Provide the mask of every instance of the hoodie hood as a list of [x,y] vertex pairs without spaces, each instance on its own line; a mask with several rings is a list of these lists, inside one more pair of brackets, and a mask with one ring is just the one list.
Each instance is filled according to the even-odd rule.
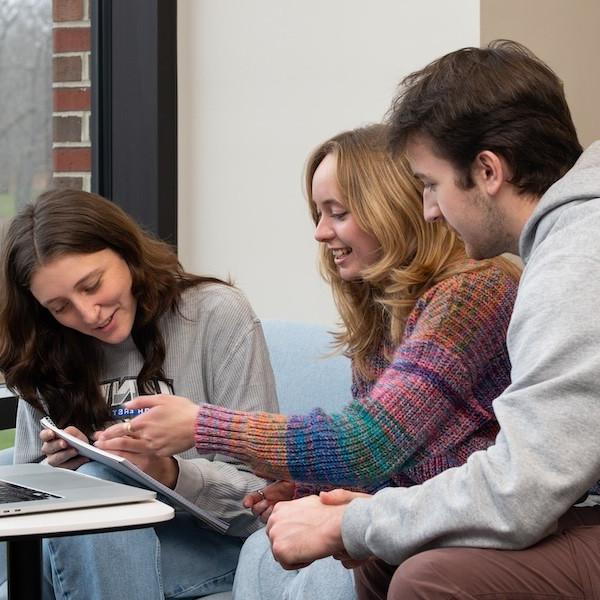
[[596,141],[583,153],[575,164],[564,176],[551,186],[541,198],[536,208],[524,227],[519,240],[519,253],[525,264],[535,248],[544,240],[559,218],[563,215],[564,211],[574,206],[595,198],[600,198],[600,141]]

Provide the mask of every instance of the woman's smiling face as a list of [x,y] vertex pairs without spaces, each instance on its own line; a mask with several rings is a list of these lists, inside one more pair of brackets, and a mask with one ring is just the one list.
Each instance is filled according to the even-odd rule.
[[337,156],[333,153],[328,153],[314,172],[311,194],[319,218],[315,233],[316,240],[326,245],[332,255],[341,278],[347,281],[360,279],[364,270],[373,264],[378,257],[380,246],[376,238],[359,227],[351,212],[347,208],[343,197],[340,191],[337,176]]
[[30,291],[39,303],[48,310],[60,324],[110,344],[116,344],[123,341],[130,335],[136,314],[137,302],[132,293],[132,278],[128,265],[117,253],[110,249],[106,249],[89,254],[76,253],[59,256],[35,270],[31,278]]

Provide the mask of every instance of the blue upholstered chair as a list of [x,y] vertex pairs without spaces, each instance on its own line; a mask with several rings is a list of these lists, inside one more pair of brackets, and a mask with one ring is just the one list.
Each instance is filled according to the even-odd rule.
[[11,465],[13,461],[14,448],[10,447],[0,451],[0,466],[3,465]]
[[351,377],[350,360],[343,356],[327,356],[331,351],[331,337],[325,326],[311,323],[271,320],[263,320],[263,327],[275,376],[280,410],[283,414],[302,414],[317,406],[321,407],[327,412],[334,412],[350,400]]

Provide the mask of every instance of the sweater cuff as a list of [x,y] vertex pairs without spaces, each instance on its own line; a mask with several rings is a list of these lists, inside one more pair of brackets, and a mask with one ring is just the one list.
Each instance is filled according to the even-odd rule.
[[367,530],[370,523],[370,519],[371,499],[363,498],[357,498],[350,502],[345,511],[342,520],[342,539],[345,549],[352,558],[357,559],[365,559],[373,555],[366,543]]
[[289,479],[286,457],[286,440],[287,416],[268,413],[252,413],[232,410],[219,406],[204,404],[199,407],[195,428],[195,445],[198,452],[204,454],[221,453],[258,467],[264,477]]
[[204,454],[222,453],[231,456],[235,456],[242,459],[246,458],[245,450],[247,434],[248,414],[241,411],[235,411],[215,405],[205,404],[199,406],[195,426],[195,447],[199,453]]

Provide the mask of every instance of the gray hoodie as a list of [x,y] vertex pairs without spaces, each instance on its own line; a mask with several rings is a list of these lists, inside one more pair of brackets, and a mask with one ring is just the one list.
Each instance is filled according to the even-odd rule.
[[409,556],[432,547],[463,546],[514,549],[530,546],[554,530],[558,519],[600,478],[600,235],[600,142],[596,142],[582,155],[574,167],[545,193],[524,228],[520,240],[520,254],[526,263],[507,338],[512,367],[511,384],[493,404],[501,429],[492,448],[474,453],[463,466],[447,470],[424,484],[409,488],[388,488],[379,492],[371,499],[356,499],[348,506],[341,526],[345,547],[356,559],[374,555],[392,564],[399,564]]

